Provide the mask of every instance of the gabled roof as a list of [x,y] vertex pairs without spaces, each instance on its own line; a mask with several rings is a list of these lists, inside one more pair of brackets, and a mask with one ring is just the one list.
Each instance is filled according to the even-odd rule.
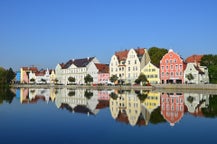
[[109,68],[108,64],[103,64],[95,63],[96,66],[99,71],[99,73],[109,73]]
[[63,63],[59,65],[64,69],[67,69],[68,68],[73,64],[78,67],[85,67],[96,57],[89,57],[91,58],[87,57],[89,58],[75,59],[70,60],[64,64]]
[[203,56],[204,55],[194,55],[190,56],[187,58],[186,59],[186,63],[200,63]]
[[127,58],[127,57],[129,50],[123,50],[125,51],[121,51],[115,52],[115,54],[119,61],[126,60]]
[[44,76],[46,72],[46,70],[42,70],[35,72],[35,76]]
[[[126,60],[127,58],[127,57],[129,50],[123,50],[125,51],[121,51],[115,52],[115,54],[119,61]],[[145,53],[145,52],[144,48],[136,48],[138,49],[134,49],[137,54],[138,57],[140,57],[144,55]]]
[[23,67],[21,68],[25,71],[29,71],[36,72],[38,71],[37,67]]

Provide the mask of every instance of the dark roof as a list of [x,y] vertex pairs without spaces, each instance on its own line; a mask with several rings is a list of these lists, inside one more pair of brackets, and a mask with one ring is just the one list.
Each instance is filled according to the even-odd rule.
[[200,74],[205,74],[198,66],[194,66],[195,68],[199,73]]
[[64,64],[60,64],[63,69],[67,69],[68,68],[73,64],[78,67],[84,67],[88,65],[95,57],[92,57],[88,58],[76,59],[72,59],[67,62]]

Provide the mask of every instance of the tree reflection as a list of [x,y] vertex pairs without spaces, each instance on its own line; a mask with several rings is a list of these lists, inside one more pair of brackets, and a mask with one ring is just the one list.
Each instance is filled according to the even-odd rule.
[[209,103],[208,107],[204,108],[202,108],[202,111],[205,117],[208,117],[213,118],[217,117],[217,95],[213,95],[209,97]]
[[15,98],[15,95],[10,89],[6,88],[4,89],[0,89],[0,104],[1,104],[5,101],[10,104],[11,104],[11,101],[12,103],[14,96]]

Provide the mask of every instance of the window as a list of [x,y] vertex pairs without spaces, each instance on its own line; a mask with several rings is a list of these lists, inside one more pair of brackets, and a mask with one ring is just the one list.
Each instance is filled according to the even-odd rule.
[[130,71],[130,67],[128,67],[128,71]]
[[135,64],[137,64],[137,60],[135,60]]
[[161,69],[164,70],[164,66],[161,66]]
[[176,59],[174,59],[174,63],[176,63]]
[[128,61],[128,64],[130,64],[130,61]]
[[164,72],[162,72],[161,75],[164,76]]
[[180,70],[182,70],[182,64],[180,64]]
[[173,65],[171,65],[171,70],[173,70]]

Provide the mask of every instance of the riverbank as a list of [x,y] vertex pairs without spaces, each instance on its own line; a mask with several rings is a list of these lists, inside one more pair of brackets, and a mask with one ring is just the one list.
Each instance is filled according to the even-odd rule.
[[58,85],[46,84],[42,85],[28,84],[15,84],[10,86],[13,88],[70,88],[75,89],[79,88],[88,89],[124,89],[136,89],[153,90],[159,90],[166,89],[181,90],[179,89],[188,90],[217,90],[217,84],[157,84],[150,86],[127,86],[123,85],[113,86],[108,86],[102,85],[98,86],[82,85]]

